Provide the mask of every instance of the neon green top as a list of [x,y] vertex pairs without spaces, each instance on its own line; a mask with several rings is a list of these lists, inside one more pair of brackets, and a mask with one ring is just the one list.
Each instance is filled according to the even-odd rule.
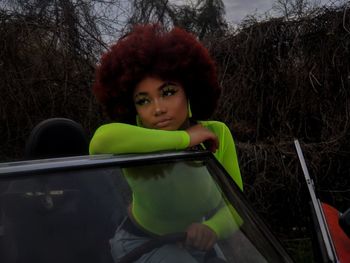
[[[149,167],[124,168],[127,180],[133,192],[132,214],[135,220],[146,230],[159,235],[169,233],[183,231],[193,222],[202,222],[215,231],[219,238],[226,237],[242,223],[234,208],[224,204],[220,191],[206,169],[203,165],[194,166],[192,161],[172,165],[168,164]],[[90,154],[113,153],[113,154],[154,152],[164,150],[182,150],[188,147],[190,140],[189,134],[184,130],[172,131],[156,130],[120,123],[111,123],[99,127],[95,133],[90,143]],[[234,142],[228,128],[224,123],[215,121],[200,121],[202,125],[216,134],[219,140],[219,147],[214,155],[232,177],[239,187],[243,188]],[[157,179],[154,174],[162,170],[161,179]],[[203,221],[202,217],[209,214],[215,212]],[[187,175],[184,171],[190,171]],[[150,174],[154,176],[146,176]]]

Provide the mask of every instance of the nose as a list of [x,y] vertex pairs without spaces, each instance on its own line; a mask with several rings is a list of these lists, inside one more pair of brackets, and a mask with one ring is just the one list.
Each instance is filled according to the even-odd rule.
[[158,99],[154,101],[154,115],[157,116],[161,115],[165,113],[166,113],[166,106],[162,100],[163,99]]

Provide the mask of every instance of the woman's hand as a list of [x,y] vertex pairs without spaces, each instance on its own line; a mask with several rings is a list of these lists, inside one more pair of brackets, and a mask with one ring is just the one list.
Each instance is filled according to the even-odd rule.
[[185,243],[187,246],[191,246],[196,248],[200,250],[208,251],[209,250],[213,247],[217,240],[217,236],[215,232],[207,226],[203,224],[199,223],[192,223],[187,229],[186,234],[187,232],[187,237]]
[[219,145],[219,142],[217,136],[211,131],[204,127],[200,124],[195,124],[197,125],[192,126],[185,131],[190,135],[190,143],[189,147],[191,147],[205,142],[209,145],[208,150],[212,151],[210,152],[214,152],[218,149]]

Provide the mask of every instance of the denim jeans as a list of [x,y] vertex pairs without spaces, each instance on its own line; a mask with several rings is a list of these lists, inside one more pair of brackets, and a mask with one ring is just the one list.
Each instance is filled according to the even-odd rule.
[[[194,249],[186,248],[181,246],[177,244],[166,244],[147,253],[143,255],[135,262],[140,263],[204,263],[205,252]],[[126,231],[122,228],[123,222],[118,228],[114,236],[110,241],[111,247],[111,251],[114,261],[116,262],[128,253],[151,239],[152,238],[146,237],[140,237],[130,233]]]

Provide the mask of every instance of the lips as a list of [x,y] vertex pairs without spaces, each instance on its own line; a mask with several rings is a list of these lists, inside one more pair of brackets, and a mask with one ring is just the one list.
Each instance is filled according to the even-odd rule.
[[163,119],[155,123],[155,127],[159,128],[163,128],[168,126],[171,122],[171,118],[166,118],[168,119]]

